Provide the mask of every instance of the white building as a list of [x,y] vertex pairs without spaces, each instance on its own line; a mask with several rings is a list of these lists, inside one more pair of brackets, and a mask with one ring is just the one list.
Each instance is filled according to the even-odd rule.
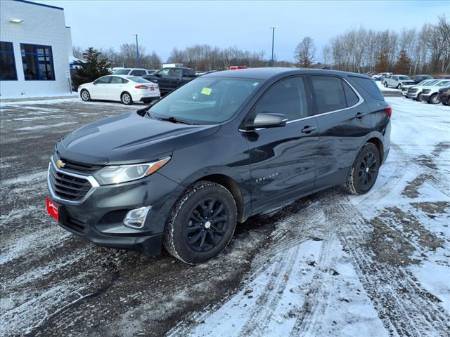
[[20,0],[0,0],[0,98],[8,98],[54,96],[70,94],[70,82],[69,59],[72,55],[71,30],[65,24],[64,12],[63,8]]

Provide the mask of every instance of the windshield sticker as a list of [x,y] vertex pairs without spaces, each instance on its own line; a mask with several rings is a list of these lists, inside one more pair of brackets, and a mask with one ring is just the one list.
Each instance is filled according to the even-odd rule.
[[207,87],[205,87],[201,90],[201,94],[209,96],[210,94],[211,96],[212,89]]

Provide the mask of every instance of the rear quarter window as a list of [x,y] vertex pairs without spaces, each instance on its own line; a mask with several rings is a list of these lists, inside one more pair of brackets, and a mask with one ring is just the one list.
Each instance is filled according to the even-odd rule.
[[349,81],[361,95],[363,95],[366,99],[369,98],[374,99],[372,100],[384,101],[384,98],[374,81],[371,79],[360,77],[353,76],[349,76],[348,79]]

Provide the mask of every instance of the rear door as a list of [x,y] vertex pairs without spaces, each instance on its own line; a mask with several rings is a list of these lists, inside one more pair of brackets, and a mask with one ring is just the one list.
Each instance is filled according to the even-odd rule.
[[128,84],[128,80],[118,76],[111,76],[111,79],[109,84],[108,89],[107,95],[109,100],[120,101],[120,97],[123,91],[125,91],[126,85],[127,82]]
[[347,82],[340,77],[328,75],[310,75],[310,81],[314,99],[316,118],[319,130],[321,153],[320,161],[317,171],[316,187],[321,188],[336,185],[344,182],[349,168],[352,165],[354,158],[366,136],[371,130],[371,117],[368,112],[366,105],[362,104],[363,100]]
[[299,197],[313,189],[316,173],[316,161],[320,152],[317,129],[315,118],[311,116],[310,97],[304,76],[297,76],[280,80],[270,87],[256,103],[250,115],[250,121],[258,113],[280,113],[285,115],[288,119],[287,125],[283,127],[260,129],[245,134],[249,144],[252,198],[252,207],[255,212],[261,212],[273,209]]

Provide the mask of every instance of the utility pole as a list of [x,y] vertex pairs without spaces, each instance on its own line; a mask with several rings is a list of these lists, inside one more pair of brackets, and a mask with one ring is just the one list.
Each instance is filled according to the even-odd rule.
[[138,38],[138,34],[133,34],[135,35],[136,47],[136,66],[139,66],[139,51]]
[[277,27],[271,27],[272,31],[272,44],[271,61],[271,66],[275,65],[274,64],[274,44],[275,28]]

